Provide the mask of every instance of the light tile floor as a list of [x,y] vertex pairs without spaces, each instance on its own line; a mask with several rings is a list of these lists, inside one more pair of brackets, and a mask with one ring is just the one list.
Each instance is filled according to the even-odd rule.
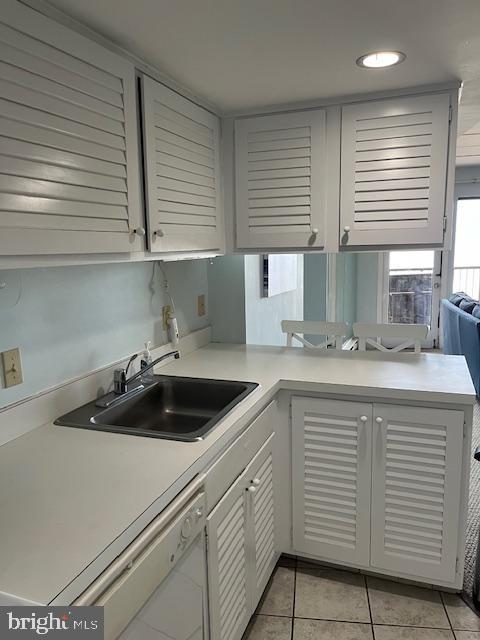
[[244,636],[244,640],[480,640],[480,618],[455,594],[441,593],[435,590],[381,579],[354,572],[344,571],[291,558],[282,557]]

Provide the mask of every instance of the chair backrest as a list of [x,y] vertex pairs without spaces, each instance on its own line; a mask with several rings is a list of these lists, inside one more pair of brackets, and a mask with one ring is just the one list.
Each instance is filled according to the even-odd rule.
[[[387,352],[398,352],[413,345],[415,353],[420,353],[421,349],[421,343],[427,336],[429,329],[428,325],[414,324],[395,324],[353,323],[353,329],[354,335],[358,340],[358,349],[362,351],[366,350],[367,344],[372,346],[380,351]],[[382,343],[382,339],[399,339],[404,341],[400,344],[391,348],[385,347]]]
[[[342,338],[348,335],[348,327],[347,323],[337,322],[305,321],[283,320],[281,324],[282,331],[287,334],[287,346],[293,346],[294,339],[301,343],[305,347],[318,349],[327,348],[334,345],[337,350],[341,350],[343,342]],[[319,345],[314,345],[304,338],[305,334],[310,335],[317,335],[325,337],[325,342]]]

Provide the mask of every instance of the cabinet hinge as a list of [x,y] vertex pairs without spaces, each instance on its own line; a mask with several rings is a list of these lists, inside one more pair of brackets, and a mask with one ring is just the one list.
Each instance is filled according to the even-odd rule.
[[449,123],[451,123],[453,118],[453,109],[451,104],[449,107]]
[[457,573],[459,568],[459,557],[456,558],[455,568],[455,572]]
[[443,218],[443,231],[445,232],[447,228],[447,218],[445,215]]

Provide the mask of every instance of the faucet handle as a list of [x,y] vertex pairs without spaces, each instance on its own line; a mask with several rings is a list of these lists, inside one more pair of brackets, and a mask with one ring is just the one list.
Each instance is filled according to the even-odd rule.
[[138,354],[133,354],[129,360],[127,365],[124,371],[125,371],[125,378],[127,375],[131,365],[133,362],[138,356]]

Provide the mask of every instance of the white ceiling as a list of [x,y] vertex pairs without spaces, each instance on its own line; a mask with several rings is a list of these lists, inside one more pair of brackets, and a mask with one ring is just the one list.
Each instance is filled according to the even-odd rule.
[[[459,128],[460,133],[459,162],[463,164],[480,164],[480,0],[133,0],[48,0],[54,5],[143,59],[225,112],[237,112],[245,109],[450,81],[459,79],[464,82]],[[384,49],[402,50],[408,56],[403,64],[388,70],[363,70],[354,65],[356,58],[366,52]]]

